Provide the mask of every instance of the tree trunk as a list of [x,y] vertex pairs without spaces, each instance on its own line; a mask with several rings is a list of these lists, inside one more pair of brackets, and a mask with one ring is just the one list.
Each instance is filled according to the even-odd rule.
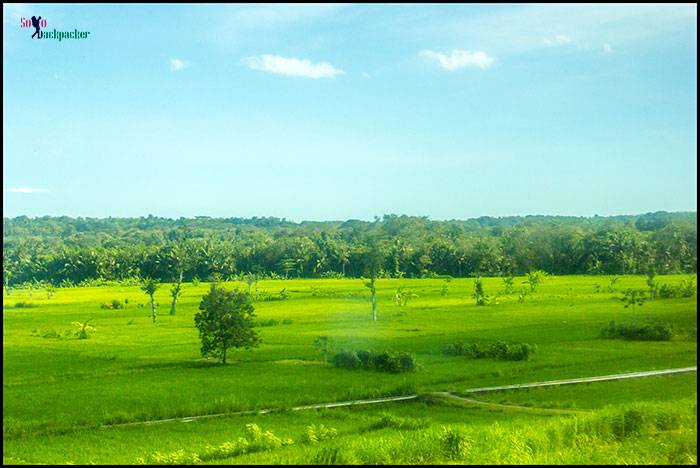
[[176,304],[180,293],[181,285],[183,277],[183,271],[181,270],[179,274],[179,278],[177,283],[176,288],[173,294],[172,302],[171,304],[170,315],[175,315],[176,309]]
[[153,295],[151,293],[150,297],[151,299],[152,317],[152,323],[155,324],[156,322],[156,308]]
[[224,348],[223,351],[222,360],[222,364],[226,364],[227,352],[227,348]]
[[373,321],[376,321],[376,289],[374,284],[375,282],[375,278],[374,274],[372,274],[371,279],[371,288],[370,286],[371,293],[372,313],[372,317]]

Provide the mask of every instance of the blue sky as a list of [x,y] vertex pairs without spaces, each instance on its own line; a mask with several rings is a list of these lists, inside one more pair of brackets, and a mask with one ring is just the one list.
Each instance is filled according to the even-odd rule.
[[[419,215],[437,219],[536,214],[589,215],[637,214],[652,211],[697,211],[697,18],[695,5],[206,5],[41,5],[3,4],[3,216],[29,215],[110,216],[277,216],[295,220],[368,219],[388,213]],[[91,31],[86,40],[32,40],[32,28],[20,28],[20,17],[45,17],[48,31]]]

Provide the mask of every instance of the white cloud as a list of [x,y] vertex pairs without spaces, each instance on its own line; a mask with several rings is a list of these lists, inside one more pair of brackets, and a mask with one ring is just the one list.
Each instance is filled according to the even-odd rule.
[[482,51],[452,50],[449,55],[429,50],[423,50],[420,55],[431,59],[437,61],[442,68],[452,71],[469,66],[474,66],[483,69],[489,68],[493,64],[494,59],[486,53]]
[[175,72],[180,71],[190,66],[191,63],[188,61],[175,58],[171,58],[170,61],[170,68],[172,72]]
[[562,34],[558,34],[550,38],[544,38],[544,45],[551,47],[555,47],[569,44],[573,41],[570,36]]
[[290,76],[299,76],[311,78],[331,78],[344,73],[344,71],[335,67],[328,62],[312,63],[308,60],[303,60],[295,58],[288,58],[280,56],[268,54],[248,57],[241,59],[242,63],[252,69]]
[[4,189],[5,192],[20,193],[47,193],[50,191],[47,189],[35,188],[21,187],[17,187],[19,188],[14,188]]

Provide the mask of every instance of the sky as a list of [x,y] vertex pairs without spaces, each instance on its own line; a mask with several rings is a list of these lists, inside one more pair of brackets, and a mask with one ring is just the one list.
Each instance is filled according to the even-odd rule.
[[[119,5],[3,4],[3,216],[180,217],[241,217],[274,216],[295,221],[365,219],[392,213],[443,219],[540,214],[584,216],[697,210],[697,5],[454,5],[329,5]],[[35,28],[21,26],[21,18],[45,18],[44,31],[87,31],[86,39],[31,38]]]

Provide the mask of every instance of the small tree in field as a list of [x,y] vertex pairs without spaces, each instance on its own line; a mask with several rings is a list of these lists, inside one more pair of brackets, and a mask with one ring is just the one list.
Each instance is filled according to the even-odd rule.
[[259,345],[260,339],[253,327],[254,308],[250,301],[250,294],[239,290],[227,291],[217,284],[212,284],[209,293],[204,296],[199,306],[200,312],[196,313],[194,318],[196,327],[198,328],[201,341],[201,353],[203,357],[210,356],[217,357],[225,365],[228,348],[241,348],[249,349]]
[[323,354],[324,359],[324,363],[327,363],[327,357],[329,353],[333,351],[334,347],[334,342],[330,337],[326,336],[317,336],[314,342],[314,345],[319,352]]
[[481,277],[476,277],[474,285],[474,291],[472,295],[476,301],[476,305],[481,306],[486,305],[490,302],[490,298],[485,293],[482,282]]
[[622,299],[625,308],[627,308],[631,305],[633,309],[633,321],[636,322],[636,305],[642,306],[646,300],[645,291],[641,289],[627,289]]
[[647,271],[646,276],[646,282],[649,288],[649,300],[653,302],[655,295],[657,288],[658,290],[658,285],[655,281],[656,271],[652,268]]
[[152,321],[155,325],[156,321],[156,307],[154,299],[154,292],[161,286],[158,282],[152,278],[146,278],[142,281],[141,288],[145,293],[149,295],[150,299],[152,314]]
[[546,271],[538,270],[533,270],[527,273],[527,283],[529,284],[531,292],[535,292],[537,288],[542,281],[547,275]]

